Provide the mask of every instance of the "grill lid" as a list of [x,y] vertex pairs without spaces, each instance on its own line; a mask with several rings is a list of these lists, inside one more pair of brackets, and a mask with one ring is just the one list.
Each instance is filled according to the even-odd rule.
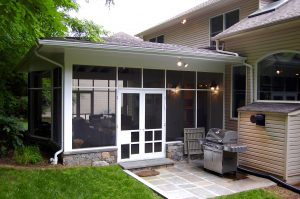
[[217,143],[226,144],[233,144],[237,143],[237,132],[235,131],[227,130],[216,128],[211,128],[208,132],[206,136],[206,140],[209,141]]

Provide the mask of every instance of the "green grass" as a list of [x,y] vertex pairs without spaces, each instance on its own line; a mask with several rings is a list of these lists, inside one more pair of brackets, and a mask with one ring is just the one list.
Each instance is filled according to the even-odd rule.
[[35,164],[41,162],[43,159],[39,149],[37,146],[24,146],[24,147],[16,149],[14,152],[14,159],[15,159],[17,163],[22,164]]
[[87,167],[65,168],[41,169],[28,169],[0,168],[0,198],[3,199],[7,198],[12,199],[41,199],[52,199],[61,198],[66,199],[70,198],[75,199],[123,199],[156,199],[161,198],[151,190],[136,180],[124,173],[119,166],[108,166],[106,167]]
[[223,196],[217,197],[217,199],[280,199],[280,197],[268,191],[261,189],[256,189],[254,190],[253,190],[242,192],[235,194]]

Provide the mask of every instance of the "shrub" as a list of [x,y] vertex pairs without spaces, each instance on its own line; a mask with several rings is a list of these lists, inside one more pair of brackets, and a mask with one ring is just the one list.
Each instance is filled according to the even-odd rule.
[[42,160],[43,159],[39,149],[37,146],[24,146],[26,147],[22,147],[15,150],[14,155],[14,159],[15,159],[17,163],[22,164],[35,164],[41,162]]
[[12,149],[16,149],[22,147],[23,147],[23,141],[22,139],[24,135],[25,130],[24,126],[21,121],[17,118],[13,117],[9,117],[0,114],[0,157],[6,155],[9,150]]

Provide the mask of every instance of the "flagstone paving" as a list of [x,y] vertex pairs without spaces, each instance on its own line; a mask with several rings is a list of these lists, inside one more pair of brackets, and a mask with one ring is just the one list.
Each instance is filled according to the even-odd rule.
[[271,186],[276,184],[266,179],[265,179],[250,175],[243,175],[238,179],[233,178],[233,175],[226,175],[223,177],[217,175],[203,170],[202,161],[195,160],[188,164],[184,161],[180,162],[176,162],[173,167],[155,169],[161,173],[157,176],[145,177],[142,178],[157,188],[169,199],[193,199],[212,198],[217,196],[231,194],[252,189],[261,188]]

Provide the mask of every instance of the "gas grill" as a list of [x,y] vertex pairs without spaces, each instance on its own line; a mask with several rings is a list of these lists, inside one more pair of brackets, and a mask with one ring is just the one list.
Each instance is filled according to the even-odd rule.
[[235,131],[221,129],[215,128],[211,128],[208,132],[205,138],[200,140],[200,144],[203,146],[204,156],[204,168],[218,173],[222,174],[230,172],[235,172],[237,168],[237,155],[239,152],[243,152],[247,150],[247,146],[243,145],[237,144],[237,132]]

